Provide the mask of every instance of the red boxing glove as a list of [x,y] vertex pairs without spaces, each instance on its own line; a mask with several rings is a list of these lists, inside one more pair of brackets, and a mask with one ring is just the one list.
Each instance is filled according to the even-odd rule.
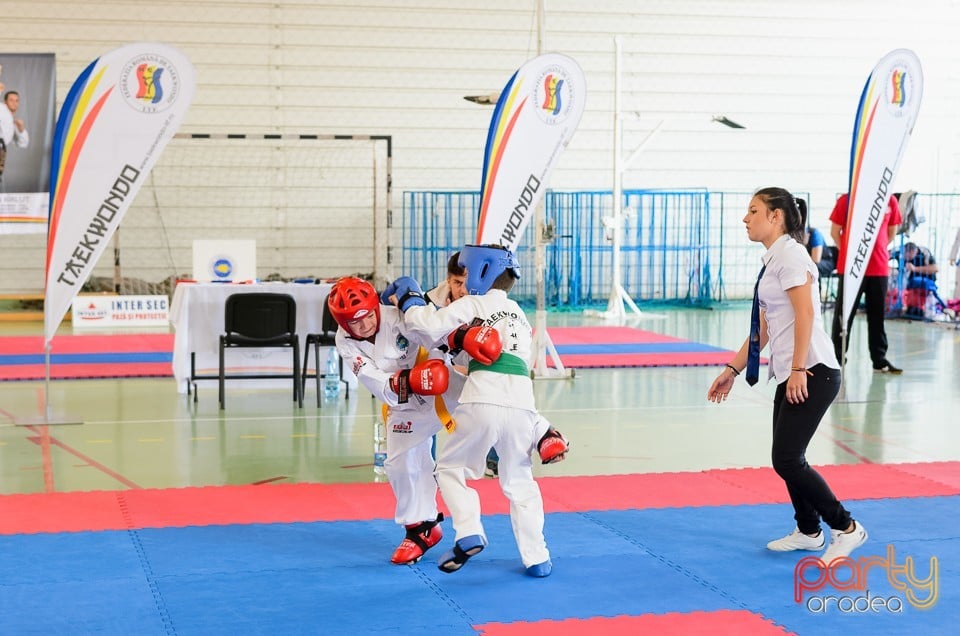
[[391,388],[398,396],[398,403],[407,403],[410,392],[420,395],[440,395],[447,390],[449,382],[449,371],[443,361],[438,359],[430,359],[416,365],[412,368],[398,371],[393,375],[390,381]]
[[412,391],[420,395],[441,395],[447,390],[449,381],[449,371],[443,360],[437,359],[430,359],[414,366],[409,373],[409,384]]
[[462,325],[448,336],[448,344],[452,350],[463,350],[475,360],[483,365],[490,365],[498,359],[502,351],[502,341],[499,333],[494,328],[486,326],[476,326]]

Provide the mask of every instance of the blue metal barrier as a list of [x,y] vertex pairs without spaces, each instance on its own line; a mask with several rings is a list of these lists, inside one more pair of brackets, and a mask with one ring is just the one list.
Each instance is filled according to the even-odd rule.
[[[764,247],[749,241],[742,221],[752,192],[713,192],[702,189],[624,191],[621,254],[623,288],[637,302],[665,302],[690,305],[731,300],[749,300]],[[548,190],[544,199],[545,219],[555,238],[546,246],[546,304],[557,309],[601,305],[609,299],[613,277],[611,229],[603,221],[612,215],[611,191],[585,191],[565,192]],[[436,284],[444,275],[448,255],[474,239],[480,192],[431,192],[404,192],[401,271],[417,278],[427,287]],[[941,289],[953,289],[956,273],[950,258],[960,219],[960,194],[917,194],[917,208],[926,218],[911,240],[930,248],[941,264]],[[523,275],[512,295],[522,302],[534,301],[537,292],[534,271],[534,228],[528,228],[517,251]],[[832,201],[814,203],[807,192],[795,193],[808,199],[812,225],[828,232]]]
[[[711,289],[711,243],[709,193],[704,189],[672,191],[640,190],[624,191],[621,256],[623,287],[636,301],[709,302]],[[549,306],[573,308],[603,303],[608,299],[613,275],[612,231],[607,222],[612,213],[612,195],[610,191],[547,192],[544,199],[545,219],[555,238],[546,248],[546,301]],[[450,254],[475,238],[476,213],[479,207],[479,193],[474,191],[446,192],[404,192],[403,201],[401,272],[419,279],[426,289],[433,286],[445,275],[445,266]],[[511,295],[522,302],[536,299],[534,268],[535,231],[529,227],[516,252],[524,274]]]

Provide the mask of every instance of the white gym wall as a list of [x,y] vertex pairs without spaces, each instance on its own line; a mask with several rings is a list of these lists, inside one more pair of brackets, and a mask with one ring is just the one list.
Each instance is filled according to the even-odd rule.
[[[545,47],[575,57],[587,73],[588,100],[581,126],[560,162],[550,186],[559,189],[611,189],[612,181],[613,36],[621,35],[623,59],[624,152],[630,152],[661,119],[667,122],[624,177],[624,187],[704,187],[724,191],[747,191],[772,184],[811,193],[813,224],[824,229],[836,193],[845,189],[854,111],[868,73],[883,54],[899,46],[916,50],[925,68],[925,91],[922,110],[895,189],[955,193],[958,180],[958,118],[960,110],[960,49],[955,44],[960,5],[956,0],[781,0],[546,0]],[[403,190],[478,189],[490,108],[467,102],[462,96],[498,92],[513,71],[536,52],[536,0],[272,0],[186,0],[151,3],[138,0],[2,0],[4,52],[54,52],[57,60],[58,107],[76,76],[97,56],[131,41],[158,40],[180,48],[197,68],[197,91],[181,133],[386,135],[392,138],[392,212],[398,224]],[[318,201],[315,220],[299,223],[291,250],[311,252],[283,264],[285,274],[328,276],[374,269],[374,248],[353,260],[343,253],[343,233],[363,233],[335,208]],[[42,288],[45,235],[0,236],[0,291]],[[161,210],[163,227],[189,237],[218,227],[221,238],[232,238],[229,228],[254,226],[254,209],[221,209],[215,219]],[[189,252],[175,249],[155,278],[189,270]],[[748,127],[735,131],[709,122],[713,114],[722,114]],[[105,256],[96,273],[112,276],[113,260]],[[124,252],[125,276],[137,258]],[[130,236],[124,220],[119,235]],[[379,236],[380,249],[392,238]]]

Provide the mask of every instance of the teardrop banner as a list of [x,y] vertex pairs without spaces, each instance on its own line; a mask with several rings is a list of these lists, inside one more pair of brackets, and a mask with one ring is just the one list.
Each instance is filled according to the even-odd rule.
[[545,191],[550,175],[561,153],[572,137],[580,121],[584,109],[586,90],[584,72],[572,58],[558,53],[548,53],[530,60],[514,73],[499,96],[489,128],[484,156],[477,236],[477,244],[501,244],[514,252]]
[[93,61],[74,82],[61,108],[53,140],[48,231],[44,312],[44,334],[47,347],[74,298],[86,281],[165,146],[176,132],[191,102],[195,84],[194,67],[182,53],[167,45],[155,43],[136,43],[119,48]]
[[844,235],[846,242],[841,324],[845,326],[862,283],[865,270],[876,241],[881,218],[886,212],[895,177],[918,115],[923,91],[923,76],[920,61],[914,52],[906,49],[897,49],[884,56],[869,75],[858,106],[851,148],[848,212]]

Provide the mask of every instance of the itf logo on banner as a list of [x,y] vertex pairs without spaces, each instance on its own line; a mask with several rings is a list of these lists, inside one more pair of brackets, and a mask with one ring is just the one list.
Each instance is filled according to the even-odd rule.
[[535,110],[542,122],[552,126],[562,123],[567,118],[573,107],[578,101],[583,100],[581,95],[578,100],[572,93],[576,83],[568,80],[569,71],[560,64],[551,64],[542,70],[540,75],[534,83],[534,95],[535,103],[540,107]]
[[121,73],[120,86],[125,102],[141,113],[160,113],[175,103],[180,92],[180,75],[175,65],[164,56],[156,53],[144,53],[134,57],[124,65]]
[[[855,560],[849,557],[840,557],[826,564],[817,556],[804,557],[796,564],[794,572],[794,602],[805,605],[810,612],[821,614],[839,612],[844,614],[885,613],[899,614],[904,612],[905,603],[917,609],[929,609],[935,605],[939,596],[939,565],[937,557],[931,557],[926,575],[923,579],[917,574],[913,556],[908,556],[898,564],[894,545],[887,545],[886,558],[878,556],[863,556]],[[824,593],[830,588],[840,593],[836,594]]]
[[918,98],[917,92],[914,85],[914,74],[904,64],[896,64],[889,72],[888,79],[885,86],[886,104],[891,115],[895,117],[902,117],[907,110],[910,103]]

